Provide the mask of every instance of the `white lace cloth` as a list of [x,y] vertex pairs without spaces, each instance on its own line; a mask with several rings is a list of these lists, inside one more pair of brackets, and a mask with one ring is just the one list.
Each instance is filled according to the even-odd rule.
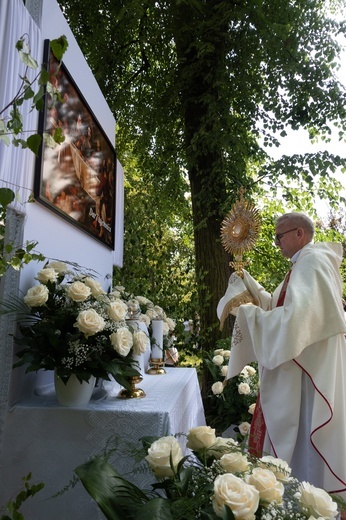
[[147,435],[160,436],[178,433],[187,433],[190,428],[206,424],[196,370],[191,368],[166,368],[167,375],[144,375],[143,381],[136,386],[146,392],[145,398],[123,400],[116,397],[121,388],[117,383],[107,384],[107,395],[104,389],[96,389],[93,398],[88,405],[78,408],[66,408],[59,406],[55,396],[35,396],[12,407],[6,419],[0,482],[0,505],[4,503],[19,490],[22,477],[31,472],[34,480],[44,482],[45,486],[23,509],[25,520],[80,520],[94,520],[104,518],[80,483],[73,489],[58,497],[48,499],[68,484],[72,477],[74,468],[102,450],[113,435],[119,439],[119,447],[112,461],[118,472],[140,487],[149,489],[154,480],[152,474],[143,470],[130,475],[136,465],[131,454],[126,453],[128,446],[138,446],[140,438]]

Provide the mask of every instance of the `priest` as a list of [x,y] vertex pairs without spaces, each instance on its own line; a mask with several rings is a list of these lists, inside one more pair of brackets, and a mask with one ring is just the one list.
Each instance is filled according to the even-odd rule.
[[342,245],[334,243],[313,243],[314,223],[303,213],[288,213],[277,218],[275,241],[283,256],[291,259],[291,267],[284,280],[271,296],[244,269],[242,278],[233,272],[226,293],[219,303],[217,311],[221,323],[229,312],[236,315],[227,379],[236,376],[246,364],[257,361],[259,366],[260,389],[249,437],[249,451],[255,455],[270,454],[286,461],[292,469],[292,476],[346,498],[346,344],[345,339],[346,325],[342,302],[342,282],[339,270],[342,258]]

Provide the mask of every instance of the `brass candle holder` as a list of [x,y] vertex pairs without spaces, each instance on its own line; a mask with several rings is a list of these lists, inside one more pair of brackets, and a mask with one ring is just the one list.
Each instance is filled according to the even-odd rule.
[[124,388],[118,393],[117,397],[121,399],[123,399],[142,398],[146,396],[145,392],[141,389],[140,388],[136,388],[136,384],[140,383],[143,379],[144,378],[140,375],[136,375],[138,376],[132,376],[128,378],[131,388],[129,389]]
[[161,375],[166,374],[164,367],[165,364],[162,358],[150,358],[149,365],[150,363],[150,367],[147,371],[147,374],[154,375]]

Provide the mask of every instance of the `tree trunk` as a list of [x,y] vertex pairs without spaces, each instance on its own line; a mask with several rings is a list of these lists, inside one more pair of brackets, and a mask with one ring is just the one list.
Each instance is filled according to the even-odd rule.
[[[184,121],[184,135],[192,202],[195,243],[196,265],[199,293],[202,345],[205,350],[213,350],[217,340],[222,337],[216,312],[218,302],[225,292],[231,271],[229,265],[230,257],[223,249],[220,239],[220,226],[224,216],[219,209],[224,206],[226,199],[226,170],[223,157],[222,134],[227,131],[229,105],[222,100],[222,79],[227,73],[225,64],[226,42],[228,37],[229,23],[224,17],[224,10],[215,8],[220,3],[215,0],[206,0],[203,10],[197,11],[187,4],[182,2],[175,6],[174,19],[174,31],[179,65],[178,73]],[[210,382],[206,373],[202,390],[205,395],[210,390]],[[227,326],[223,332],[223,338],[231,332]]]

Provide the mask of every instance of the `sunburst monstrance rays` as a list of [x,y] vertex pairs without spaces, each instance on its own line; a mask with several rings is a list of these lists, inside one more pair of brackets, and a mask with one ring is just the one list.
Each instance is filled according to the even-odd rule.
[[249,201],[244,201],[242,191],[239,200],[235,203],[230,211],[223,221],[221,227],[221,241],[223,246],[227,252],[234,255],[237,265],[231,262],[231,265],[237,267],[237,271],[241,272],[243,264],[242,257],[243,252],[251,250],[254,246],[258,237],[261,225],[261,218],[258,209]]

